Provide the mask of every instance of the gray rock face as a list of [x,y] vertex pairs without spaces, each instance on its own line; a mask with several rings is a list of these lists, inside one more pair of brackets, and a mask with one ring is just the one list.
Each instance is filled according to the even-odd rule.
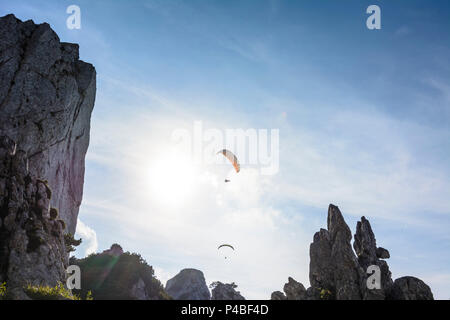
[[297,281],[290,277],[289,277],[283,288],[284,293],[279,291],[276,291],[271,294],[271,300],[314,300],[312,296],[315,295],[309,287],[309,293],[301,283]]
[[271,298],[269,299],[274,300],[287,300],[287,296],[286,298],[285,294],[280,291],[276,291],[271,294]]
[[390,254],[388,250],[381,247],[378,247],[376,251],[376,254],[378,258],[383,259],[388,259],[390,258]]
[[285,284],[283,289],[286,295],[287,300],[306,300],[307,296],[307,293],[305,287],[300,283],[294,280],[293,278],[289,277],[288,279],[288,283]]
[[327,222],[328,230],[321,230],[314,235],[314,240],[310,247],[310,278],[311,286],[320,291],[327,290],[331,293],[333,297],[339,300],[356,299],[361,299],[360,290],[360,275],[362,271],[359,266],[355,255],[351,247],[350,241],[352,237],[350,230],[345,222],[339,209],[333,205],[329,206]]
[[[356,255],[352,249],[350,242],[352,237],[350,230],[343,217],[338,207],[330,204],[327,219],[328,230],[322,229],[314,235],[313,241],[310,246],[310,272],[309,276],[311,286],[306,291],[303,285],[290,278],[284,289],[285,295],[279,291],[272,292],[271,300],[326,300],[330,299],[345,300],[357,300],[361,299],[374,300],[396,299],[405,300],[419,300],[434,299],[429,287],[419,279],[411,277],[400,278],[393,282],[391,277],[391,273],[385,260],[390,257],[389,251],[381,247],[376,247],[376,239],[369,222],[364,216],[357,224],[353,245]],[[369,276],[366,272],[369,266],[378,266],[381,272],[381,289],[369,289],[367,283]]]
[[22,289],[25,284],[39,285],[41,284],[54,286],[59,282],[65,283],[66,277],[66,269],[68,265],[68,253],[65,245],[64,236],[65,222],[58,219],[56,214],[50,215],[50,207],[52,192],[45,181],[40,180],[35,177],[27,170],[28,158],[25,152],[17,148],[13,141],[6,137],[0,137],[0,215],[2,222],[0,229],[0,282],[6,281],[10,298],[15,299],[28,299]]
[[117,244],[113,244],[110,248],[110,249],[105,250],[101,253],[103,254],[112,255],[110,256],[118,257],[124,253],[122,248],[121,246]]
[[388,250],[381,248],[377,248],[375,236],[368,220],[364,216],[357,223],[353,246],[358,257],[358,261],[363,270],[367,270],[370,265],[377,265],[381,271],[381,289],[367,289],[367,279],[368,275],[364,272],[361,278],[361,290],[364,299],[377,300],[384,300],[391,290],[392,284],[391,273],[385,260],[380,260],[380,257],[389,258],[390,256]]
[[388,298],[394,300],[434,300],[433,295],[429,286],[425,284],[422,280],[414,277],[407,276],[396,279],[392,287],[392,289]]
[[315,234],[313,238],[313,241],[310,246],[310,269],[309,276],[310,282],[312,287],[317,288],[323,288],[334,291],[334,271],[331,259],[331,248],[330,235],[328,231],[324,229],[320,229],[320,231]]
[[136,299],[137,300],[149,300],[149,297],[147,292],[145,283],[142,278],[139,278],[137,282],[133,285],[130,291],[130,295]]
[[52,189],[51,206],[58,209],[61,219],[66,222],[68,232],[75,233],[77,217],[82,198],[84,175],[84,161],[89,142],[90,118],[94,104],[96,88],[96,73],[93,66],[79,60],[78,44],[61,43],[55,32],[46,23],[37,25],[30,20],[23,22],[10,15],[0,18],[0,136],[6,136],[15,142],[26,155],[30,174],[43,180],[47,180]]
[[207,286],[205,278],[202,272],[198,270],[194,269],[183,269],[176,276],[169,280],[167,282],[165,289],[168,294],[175,300],[210,300],[211,295]]
[[211,300],[245,300],[245,298],[237,291],[234,289],[237,287],[234,283],[228,284],[224,284],[220,282],[216,282],[214,283],[213,284],[212,295]]
[[361,297],[358,289],[360,285],[360,276],[363,272],[359,266],[350,242],[352,238],[351,232],[342,215],[338,207],[330,204],[328,215],[328,228],[330,235],[331,245],[332,249],[331,254],[331,258],[333,263],[335,292],[336,299],[341,300],[351,300],[360,299]]

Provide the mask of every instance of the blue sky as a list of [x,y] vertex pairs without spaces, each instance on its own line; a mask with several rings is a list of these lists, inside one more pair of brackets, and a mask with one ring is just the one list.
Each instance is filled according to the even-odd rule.
[[[80,212],[79,233],[86,241],[76,254],[83,257],[85,249],[101,251],[118,241],[126,250],[138,252],[156,269],[158,277],[164,281],[186,267],[197,267],[203,271],[208,281],[235,281],[246,298],[268,298],[272,291],[281,289],[290,275],[308,286],[309,245],[315,232],[326,225],[326,210],[330,202],[339,205],[353,233],[359,216],[364,215],[371,221],[379,245],[391,250],[389,263],[394,278],[413,274],[429,283],[436,298],[450,299],[450,126],[450,4],[446,1],[148,1],[106,1],[13,1],[0,3],[0,14],[14,13],[20,19],[49,23],[63,41],[80,43],[80,58],[93,64],[97,71],[97,98],[92,120],[91,144],[87,155],[84,200]],[[192,127],[193,121],[202,121],[207,128],[278,128],[280,133],[280,170],[275,176],[261,176],[243,165],[242,179],[227,189],[206,179],[189,186],[192,198],[171,207],[157,202],[152,187],[152,157],[164,156],[173,130]],[[82,16],[80,31],[66,29],[66,8],[72,4],[80,5]],[[371,3],[381,6],[382,30],[368,30],[366,9]],[[238,248],[235,258],[227,262],[217,258],[216,243],[233,242]],[[218,172],[196,168],[199,176],[213,177]]]

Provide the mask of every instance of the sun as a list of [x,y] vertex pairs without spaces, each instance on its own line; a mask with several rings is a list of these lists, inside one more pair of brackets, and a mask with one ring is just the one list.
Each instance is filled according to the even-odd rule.
[[195,166],[189,156],[177,150],[170,150],[157,157],[151,162],[149,172],[149,180],[151,195],[152,198],[161,205],[167,207],[180,207],[188,201],[193,194],[196,188],[197,174]]

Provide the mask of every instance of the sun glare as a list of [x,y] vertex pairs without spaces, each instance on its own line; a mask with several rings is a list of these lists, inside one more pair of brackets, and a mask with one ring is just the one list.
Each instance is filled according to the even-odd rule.
[[151,195],[161,205],[173,207],[178,207],[184,204],[191,196],[195,190],[197,180],[195,167],[190,158],[184,155],[185,154],[173,150],[160,157],[156,157],[155,161],[151,164],[149,180],[152,194]]

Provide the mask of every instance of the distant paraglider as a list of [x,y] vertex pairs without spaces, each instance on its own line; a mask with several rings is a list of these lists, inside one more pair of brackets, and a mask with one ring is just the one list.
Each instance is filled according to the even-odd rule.
[[[222,248],[226,248],[226,247],[230,248],[234,251],[235,250],[233,246],[229,244],[223,244],[219,246],[218,245],[218,250],[220,250]],[[226,254],[224,258],[227,259],[227,258]]]
[[229,247],[234,250],[235,250],[233,246],[228,244],[223,244],[219,246],[218,249],[222,248],[223,247]]
[[[222,154],[230,161],[234,168],[237,174],[240,170],[240,165],[236,156],[230,151],[226,149],[224,149],[220,151],[216,154]],[[225,179],[225,183],[231,182],[230,181],[229,179]]]

